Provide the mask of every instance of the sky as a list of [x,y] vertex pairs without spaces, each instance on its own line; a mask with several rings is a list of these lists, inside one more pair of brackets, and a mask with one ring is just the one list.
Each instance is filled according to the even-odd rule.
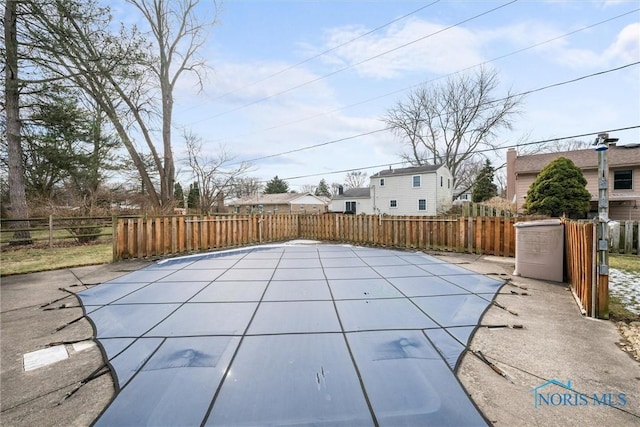
[[[400,154],[407,149],[399,138],[386,129],[382,117],[419,85],[439,85],[459,73],[473,73],[483,64],[499,73],[500,83],[494,94],[497,99],[511,93],[534,91],[523,98],[520,115],[513,120],[513,129],[501,131],[494,141],[503,147],[529,142],[584,135],[576,139],[593,142],[598,132],[634,127],[609,133],[623,144],[640,142],[640,1],[531,0],[527,1],[392,0],[228,0],[221,3],[217,20],[200,52],[208,67],[201,91],[194,75],[184,75],[175,90],[174,129],[185,127],[202,138],[205,155],[214,156],[223,149],[235,162],[252,161],[251,176],[267,181],[275,176],[288,180],[291,189],[297,190],[304,185],[317,185],[320,180],[342,183],[348,170],[358,169],[370,175],[389,166],[402,167]],[[495,166],[505,162],[506,148],[489,155]],[[176,129],[175,157],[184,159],[185,153]],[[185,185],[190,181],[184,170],[179,178]],[[203,0],[203,12],[213,3]],[[577,81],[537,90],[576,79]]]

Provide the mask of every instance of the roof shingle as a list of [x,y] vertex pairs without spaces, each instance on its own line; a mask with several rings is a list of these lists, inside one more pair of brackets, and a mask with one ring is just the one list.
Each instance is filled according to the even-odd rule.
[[[570,159],[579,168],[585,170],[598,168],[598,157],[596,152],[592,149],[570,151],[519,156],[515,159],[515,172],[520,174],[525,173],[537,173],[556,158],[563,157]],[[625,146],[617,145],[611,145],[607,156],[609,167],[613,167],[636,166],[640,165],[640,145],[634,145]]]

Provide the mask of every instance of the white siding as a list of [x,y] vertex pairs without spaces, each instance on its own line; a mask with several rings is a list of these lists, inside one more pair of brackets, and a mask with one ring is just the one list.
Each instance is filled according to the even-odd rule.
[[[342,198],[331,200],[330,211],[335,212],[346,212],[346,201],[356,201],[356,213],[399,215],[436,215],[449,209],[452,203],[453,195],[452,177],[447,167],[442,167],[435,171],[423,173],[404,173],[396,175],[391,174],[380,177],[375,177],[370,180],[370,198]],[[413,187],[413,176],[420,176],[420,187]],[[426,210],[419,210],[419,199],[424,199],[426,203]],[[397,200],[397,207],[391,209],[390,200]],[[380,186],[381,179],[384,179],[384,185]],[[440,184],[442,178],[442,187]]]
[[356,202],[356,214],[373,214],[374,212],[372,205],[373,201],[369,198],[346,198],[342,199],[335,199],[331,201],[330,208],[331,212],[346,212],[346,202]]
[[[372,195],[374,199],[374,206],[377,212],[392,215],[436,215],[438,200],[441,203],[446,200],[446,196],[436,185],[439,178],[438,171],[447,171],[442,168],[435,173],[410,174],[394,176],[390,175],[385,175],[385,186],[379,187],[379,178],[371,179],[372,189]],[[413,187],[413,176],[420,175],[421,179],[421,186],[417,188]],[[426,211],[418,210],[418,199],[426,199]],[[391,208],[390,206],[390,200],[397,200],[397,208]],[[443,175],[445,190],[447,185],[447,174]],[[452,189],[448,192],[452,195]],[[449,197],[449,204],[452,199]]]
[[442,167],[436,171],[437,179],[436,178],[437,186],[436,188],[437,192],[437,210],[436,214],[441,214],[448,211],[452,204],[453,198],[453,189],[452,176],[450,172],[447,168]]

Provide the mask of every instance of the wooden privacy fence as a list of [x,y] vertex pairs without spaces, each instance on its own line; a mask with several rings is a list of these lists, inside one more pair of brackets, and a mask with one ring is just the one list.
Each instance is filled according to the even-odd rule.
[[572,291],[582,310],[588,317],[608,317],[608,276],[596,274],[596,227],[594,223],[565,220],[565,236],[566,258],[567,279]]
[[179,254],[216,249],[221,249],[290,239],[298,237],[298,221],[294,215],[271,215],[262,217],[254,215],[241,215],[217,216],[175,216],[142,218],[138,217],[118,218],[117,225],[114,229],[113,250],[114,260]]
[[610,250],[612,253],[640,255],[640,222],[636,221],[613,221],[609,223],[610,241]]
[[462,214],[464,216],[488,216],[492,217],[496,216],[511,217],[517,216],[514,212],[507,210],[500,209],[495,207],[489,206],[482,204],[470,202],[463,202],[461,206]]
[[514,220],[510,218],[492,217],[450,217],[351,215],[313,215],[299,216],[301,238],[335,241],[342,241],[350,243],[416,249],[422,249],[477,253],[507,256],[515,256]]
[[515,246],[514,219],[501,217],[443,217],[356,215],[332,214],[317,215],[282,214],[278,215],[246,215],[138,218],[118,218],[114,239],[114,260],[178,254],[300,238],[342,242],[389,247],[465,252],[503,256],[515,256]]

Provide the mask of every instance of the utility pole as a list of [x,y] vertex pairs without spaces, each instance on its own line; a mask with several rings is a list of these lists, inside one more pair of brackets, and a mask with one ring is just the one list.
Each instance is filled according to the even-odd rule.
[[608,256],[609,252],[608,214],[609,208],[608,188],[609,186],[609,171],[607,157],[609,143],[618,141],[618,138],[609,138],[608,133],[599,133],[593,145],[598,155],[598,206],[597,231],[596,235],[597,243],[597,283],[592,284],[591,313],[591,317],[600,317],[606,313],[608,316],[608,286],[609,264]]

